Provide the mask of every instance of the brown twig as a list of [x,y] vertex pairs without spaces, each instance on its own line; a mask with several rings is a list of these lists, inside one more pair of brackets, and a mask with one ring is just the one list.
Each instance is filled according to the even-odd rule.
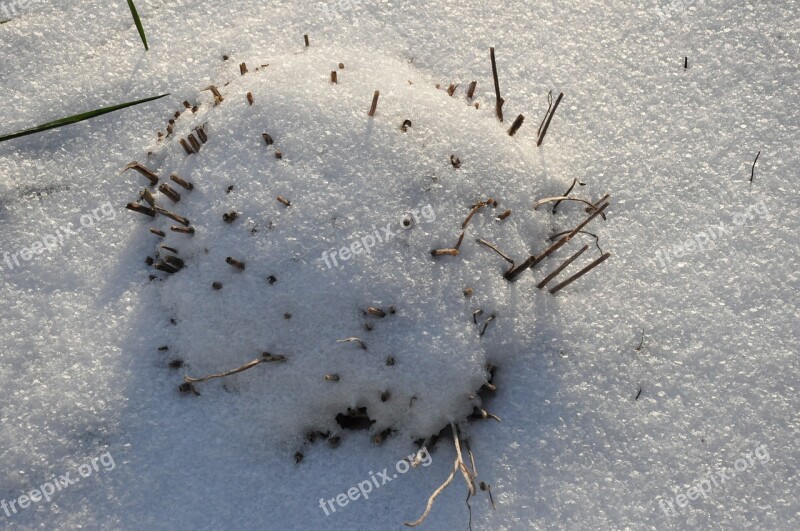
[[337,71],[331,71],[330,77],[331,83],[336,84],[338,83],[338,76]]
[[179,176],[175,174],[171,174],[170,177],[171,180],[183,188],[190,191],[194,188],[193,184],[183,179]]
[[751,172],[751,177],[749,182],[751,182],[752,184],[754,177],[754,172],[757,161],[760,155],[761,151],[759,151],[752,165]]
[[475,241],[493,250],[494,251],[512,265],[513,268],[515,262],[511,258],[501,251],[494,245],[489,242],[479,238]]
[[508,131],[508,135],[513,137],[519,129],[523,123],[525,118],[523,114],[519,114]]
[[606,253],[578,272],[556,286],[550,290],[551,295],[556,293],[591,270],[611,256],[611,253]]
[[[572,183],[568,189],[563,195],[564,197],[569,196],[576,184],[578,184],[579,182],[577,178],[573,178],[573,182]],[[555,214],[557,209],[561,202],[562,201],[559,201],[554,204],[552,211],[552,214]],[[580,183],[580,185],[583,186],[586,184],[581,182]]]
[[126,208],[138,213],[144,214],[151,217],[155,217],[156,211],[153,209],[149,208],[137,203],[127,203]]
[[477,81],[472,81],[469,86],[468,88],[466,97],[469,99],[472,99],[477,85]]
[[179,202],[181,198],[179,194],[171,187],[167,183],[163,183],[159,186],[158,190],[172,201],[175,203]]
[[563,97],[563,93],[560,93],[555,102],[550,112],[545,121],[544,125],[537,141],[537,147],[539,147],[542,143],[550,125],[552,118],[556,111]]
[[504,100],[501,96],[495,56],[495,51],[494,47],[490,47],[490,56],[492,67],[492,71],[493,77],[496,96],[496,115],[499,121],[503,123],[503,116],[502,107],[504,103]]
[[376,111],[380,94],[380,93],[377,89],[374,93],[370,110],[368,114],[369,117],[373,117]]
[[575,260],[584,252],[588,249],[588,245],[584,245],[580,250],[575,253],[544,278],[538,285],[537,283],[537,288],[541,289],[567,267]]
[[573,201],[580,202],[584,203],[590,207],[591,211],[597,210],[597,206],[592,202],[588,200],[574,197],[570,197],[566,196],[559,196],[544,198],[539,200],[534,203],[533,208],[535,211],[542,205],[551,202]]
[[153,209],[160,214],[161,214],[180,223],[185,226],[191,225],[188,219],[176,214],[156,205]]
[[135,170],[150,181],[151,185],[157,184],[159,179],[157,174],[147,168],[138,162],[134,161],[129,164],[123,169],[121,173],[131,169]]

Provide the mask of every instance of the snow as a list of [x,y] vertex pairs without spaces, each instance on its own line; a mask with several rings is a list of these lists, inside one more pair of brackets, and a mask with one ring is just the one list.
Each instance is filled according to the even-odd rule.
[[[393,2],[137,2],[152,48],[145,54],[125,7],[87,0],[66,5],[32,1],[1,26],[5,132],[96,107],[170,91],[170,97],[70,127],[0,144],[0,252],[14,252],[66,233],[63,243],[13,267],[1,261],[0,456],[6,465],[0,500],[11,500],[108,452],[115,463],[7,518],[9,528],[86,528],[319,529],[397,527],[421,514],[428,496],[448,476],[454,456],[453,442],[439,441],[429,461],[327,517],[318,505],[415,452],[413,441],[471,413],[488,361],[496,365],[496,392],[480,405],[503,420],[463,423],[482,480],[492,485],[494,512],[484,492],[471,500],[473,529],[586,528],[797,528],[800,508],[797,489],[798,199],[792,184],[797,162],[798,11],[794,3],[687,3],[681,10],[654,2],[509,5]],[[474,240],[483,237],[519,261],[587,216],[576,202],[532,211],[534,200],[564,192],[575,177],[587,184],[573,193],[593,200],[611,193],[607,222],[596,218],[588,228],[612,258],[555,296],[535,288],[543,276],[586,242],[590,247],[580,264],[601,255],[590,236],[573,243],[511,284],[503,278],[504,260]],[[175,205],[158,193],[157,204],[186,216],[197,230],[193,237],[168,231],[173,222],[124,210],[148,181],[123,167],[134,159],[157,171],[164,183],[173,171],[196,185]],[[466,489],[458,477],[437,501],[424,528],[467,527]],[[329,269],[322,255],[391,223],[399,235]],[[286,363],[264,363],[234,376],[196,384],[201,397],[177,393],[184,374],[196,377],[239,367],[264,351],[287,356]],[[733,476],[668,516],[660,505],[721,470]],[[178,248],[187,268],[170,277],[143,264],[160,243]],[[430,257],[431,248],[453,246],[471,204],[489,197],[500,202],[471,219],[459,256]],[[365,407],[376,422],[369,432],[340,430],[333,417],[351,407]],[[541,149],[534,142],[550,91],[566,93]],[[488,47],[496,47],[506,123],[496,122]],[[203,122],[210,141],[188,157],[176,140]],[[197,113],[183,112],[173,136],[159,142],[156,136],[184,100],[200,104]],[[340,447],[302,441],[310,428],[341,435]],[[471,313],[497,314],[481,338]],[[368,306],[398,310],[382,319],[361,315]],[[463,97],[471,80],[477,80],[477,111]],[[527,119],[513,139],[505,131],[519,112]],[[398,431],[378,446],[370,438],[388,426]],[[226,98],[218,107],[205,87],[214,83]],[[376,116],[366,117],[374,90],[381,90]],[[400,229],[405,214],[419,211],[412,229]],[[242,272],[224,263],[228,255],[246,262]],[[335,341],[351,336],[362,338],[369,348]],[[63,227],[77,228],[94,211],[93,221],[72,236]],[[460,84],[453,98],[434,85]],[[163,242],[146,230],[153,225],[168,233]],[[734,465],[749,453],[753,461],[741,472]],[[514,213],[502,223],[493,218],[508,207]],[[232,209],[240,215],[231,225],[221,220]],[[341,61],[337,85],[328,80]]]

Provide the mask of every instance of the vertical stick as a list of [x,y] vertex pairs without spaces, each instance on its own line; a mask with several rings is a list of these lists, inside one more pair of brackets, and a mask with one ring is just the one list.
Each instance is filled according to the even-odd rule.
[[493,76],[496,95],[496,115],[499,121],[503,122],[502,106],[504,103],[504,99],[501,97],[495,57],[495,51],[494,47],[490,47],[490,55],[492,66],[492,70]]
[[330,78],[332,83],[336,84],[338,81],[338,76],[336,71],[331,71]]
[[369,112],[368,116],[373,117],[376,111],[379,97],[380,93],[377,89],[374,93],[370,111]]
[[752,183],[754,176],[754,171],[756,164],[757,161],[760,155],[761,151],[759,151],[753,163],[751,170],[751,175],[750,182]]
[[467,96],[468,100],[473,98],[477,83],[477,81],[472,81],[468,87]]
[[309,47],[310,45],[309,38],[308,34],[305,34],[304,37],[304,42],[306,47]]
[[553,116],[560,102],[563,97],[563,93],[560,93],[555,102],[552,109],[545,122],[538,140],[537,141],[537,148],[541,145],[546,134]]

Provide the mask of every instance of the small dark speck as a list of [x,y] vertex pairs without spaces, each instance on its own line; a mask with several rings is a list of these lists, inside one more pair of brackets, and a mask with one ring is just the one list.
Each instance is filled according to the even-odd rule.
[[177,369],[182,368],[184,364],[183,360],[177,359],[170,361],[169,366],[172,369]]
[[160,351],[168,351],[169,349],[169,347],[167,346],[162,346],[157,349]]

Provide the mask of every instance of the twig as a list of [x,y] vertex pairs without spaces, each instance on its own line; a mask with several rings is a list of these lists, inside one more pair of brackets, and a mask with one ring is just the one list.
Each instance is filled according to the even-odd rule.
[[575,260],[584,252],[588,249],[588,245],[584,245],[582,248],[565,261],[552,272],[543,279],[536,287],[540,289],[544,288],[546,284],[554,278]]
[[561,239],[543,252],[535,261],[533,265],[545,258],[557,250],[569,241],[597,216],[603,213],[604,210],[608,207],[610,203],[605,203],[593,212],[590,216]]
[[493,510],[496,510],[495,504],[491,493],[491,489],[490,485],[484,482],[480,482],[480,490],[488,492],[490,500]]
[[523,123],[525,118],[523,114],[519,114],[508,131],[508,135],[513,137],[519,129]]
[[490,56],[492,67],[492,71],[493,77],[496,96],[496,115],[499,121],[503,123],[503,116],[502,107],[504,103],[504,99],[500,96],[500,89],[496,63],[495,56],[495,51],[494,47],[490,47]]
[[611,253],[606,253],[581,270],[577,273],[567,279],[550,290],[550,294],[555,294],[575,280],[576,280],[611,256]]
[[752,165],[751,172],[751,177],[749,182],[753,182],[755,166],[756,166],[756,163],[760,155],[761,151],[759,151]]
[[305,34],[304,37],[304,42],[306,47],[309,47],[310,45],[309,38],[308,34]]
[[144,214],[151,217],[155,217],[156,211],[152,209],[137,203],[127,203],[126,208],[138,213]]
[[[568,189],[563,195],[563,196],[567,196],[571,193],[575,186],[579,182],[577,178],[573,178],[573,182],[572,183]],[[555,214],[557,209],[561,202],[562,201],[559,201],[553,206],[552,213]],[[583,186],[586,184],[581,182],[581,186]]]
[[[594,237],[596,246],[601,253],[605,252],[600,248],[599,243],[599,238],[596,234],[586,231],[581,230],[577,233],[585,234]],[[569,231],[564,231],[553,235],[548,238],[552,241],[559,237],[571,232],[571,230],[567,230]]]
[[513,268],[515,262],[508,256],[501,251],[494,245],[480,238],[477,238],[476,242],[485,246],[493,250],[494,251],[512,265]]
[[485,334],[488,324],[496,318],[496,314],[492,313],[487,319],[484,323],[483,327],[479,335],[481,337]]
[[548,93],[548,108],[537,130],[537,140],[540,135],[542,128],[552,108],[553,101],[552,94],[552,89]]
[[134,161],[129,164],[123,169],[121,173],[123,173],[128,170],[132,169],[136,171],[148,179],[151,183],[151,185],[157,184],[159,179],[157,174],[147,168],[138,162]]
[[533,208],[535,211],[542,205],[551,202],[573,201],[580,202],[584,203],[590,207],[592,211],[596,210],[598,208],[595,204],[588,200],[574,197],[569,197],[565,196],[559,196],[544,198],[539,200],[534,203]]
[[643,346],[644,336],[644,327],[642,330],[641,338],[639,346],[635,348],[636,351],[640,351]]
[[156,205],[154,208],[155,211],[180,223],[185,226],[189,226],[190,224],[189,220],[179,215],[162,208]]
[[335,84],[338,83],[338,76],[337,71],[331,71],[330,77],[331,83]]
[[477,83],[477,81],[472,81],[468,87],[467,96],[468,100],[473,98]]
[[482,208],[486,206],[496,206],[497,202],[492,198],[488,198],[486,201],[482,201],[472,206],[472,208],[470,212],[466,218],[462,223],[462,229],[466,227],[466,226],[475,214]]
[[360,339],[356,337],[348,337],[348,338],[337,340],[337,343],[356,342],[357,342],[362,350],[367,350],[367,345]]
[[281,362],[286,361],[287,357],[280,355],[273,355],[265,352],[262,353],[262,357],[251,361],[242,366],[223,373],[212,374],[201,378],[192,378],[188,376],[183,377],[186,383],[193,384],[205,382],[212,379],[224,377],[245,371],[261,363],[268,362]]
[[374,93],[372,102],[370,110],[368,114],[369,117],[373,117],[376,111],[380,94],[380,93],[377,89]]
[[539,147],[542,143],[550,125],[552,118],[556,111],[559,104],[563,97],[563,93],[560,93],[553,105],[552,109],[547,117],[541,132],[537,141],[537,147]]

